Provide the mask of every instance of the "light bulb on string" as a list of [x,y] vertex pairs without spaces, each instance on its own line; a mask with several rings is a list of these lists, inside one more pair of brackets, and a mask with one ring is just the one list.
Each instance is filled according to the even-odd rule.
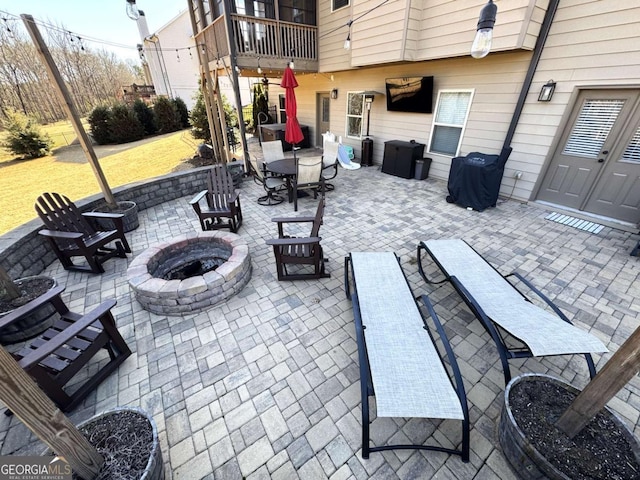
[[481,10],[477,27],[477,31],[471,49],[471,56],[477,59],[484,58],[491,51],[493,30],[496,19],[497,7],[493,2],[493,0],[490,0]]
[[126,12],[128,17],[133,20],[137,20],[141,17],[139,11],[136,6],[136,0],[125,0],[127,1]]

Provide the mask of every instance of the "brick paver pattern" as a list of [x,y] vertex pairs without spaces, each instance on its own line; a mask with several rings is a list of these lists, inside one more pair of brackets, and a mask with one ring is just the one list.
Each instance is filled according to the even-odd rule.
[[[115,406],[139,406],[151,413],[158,425],[167,479],[335,479],[515,479],[496,438],[504,389],[503,376],[493,343],[450,285],[427,286],[418,275],[415,254],[418,241],[436,238],[464,238],[503,274],[518,270],[554,299],[576,324],[602,339],[612,352],[638,327],[640,259],[628,255],[638,235],[607,227],[595,235],[543,219],[551,210],[500,198],[498,206],[479,213],[445,202],[446,181],[397,178],[381,173],[376,166],[353,171],[340,170],[334,181],[335,191],[327,193],[322,241],[331,278],[311,281],[277,282],[273,253],[264,240],[278,235],[271,217],[295,215],[291,203],[261,207],[255,200],[265,192],[249,178],[240,185],[244,222],[238,233],[248,240],[254,273],[240,294],[199,314],[169,317],[148,313],[136,301],[125,278],[128,264],[150,244],[200,229],[186,197],[140,212],[140,228],[127,234],[134,253],[127,258],[107,261],[102,276],[63,271],[58,260],[44,271],[67,287],[63,297],[74,311],[84,311],[113,296],[118,302],[113,314],[134,354],[70,415],[76,423]],[[396,251],[415,294],[428,293],[445,325],[462,370],[469,401],[471,421],[471,462],[465,465],[458,457],[434,452],[403,450],[371,454],[370,460],[362,460],[359,371],[352,307],[343,290],[343,261],[350,251]],[[436,441],[448,446],[460,444],[459,422],[383,418],[374,420],[371,431],[374,443]],[[589,378],[584,357],[572,356],[511,361],[514,376],[521,372],[547,372],[583,388]],[[17,418],[0,415],[1,454],[23,454],[39,450],[38,441]],[[609,405],[638,433],[640,382],[636,376]],[[317,201],[310,197],[300,199],[298,215],[314,215]],[[594,356],[599,369],[610,355]]]

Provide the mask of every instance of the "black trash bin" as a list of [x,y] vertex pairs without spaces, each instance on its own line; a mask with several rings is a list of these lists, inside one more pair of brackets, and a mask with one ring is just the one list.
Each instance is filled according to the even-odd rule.
[[421,159],[417,159],[415,166],[415,173],[414,178],[418,180],[423,180],[427,178],[432,160],[431,158],[425,158]]
[[448,188],[449,194],[446,198],[447,202],[454,203],[466,208],[481,211],[489,207],[495,207],[497,202],[501,182],[504,170],[504,164],[501,160],[499,155],[485,154],[478,152],[471,152],[466,157],[453,157],[448,180]]

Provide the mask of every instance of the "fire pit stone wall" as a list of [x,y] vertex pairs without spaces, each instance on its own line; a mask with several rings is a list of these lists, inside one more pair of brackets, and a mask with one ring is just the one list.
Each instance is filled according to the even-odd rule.
[[[154,313],[168,315],[182,315],[201,311],[234,295],[242,289],[251,277],[251,264],[248,243],[240,236],[232,233],[217,231],[196,232],[179,236],[169,241],[150,246],[133,260],[127,271],[128,281],[135,294],[136,298],[145,309]],[[208,250],[227,259],[214,270],[180,280],[167,280],[154,276],[162,263],[175,257],[189,260],[191,256]]]

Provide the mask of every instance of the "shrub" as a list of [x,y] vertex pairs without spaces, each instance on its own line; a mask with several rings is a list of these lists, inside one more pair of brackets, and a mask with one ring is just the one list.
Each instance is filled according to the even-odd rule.
[[159,133],[167,133],[179,130],[180,128],[180,117],[173,101],[170,100],[165,97],[160,97],[155,101],[154,110]]
[[201,139],[208,143],[212,143],[211,134],[203,96],[201,88],[195,96],[196,101],[190,113],[190,123],[192,127],[191,134],[196,139]]
[[112,107],[109,128],[111,138],[114,143],[126,143],[138,140],[144,137],[144,128],[131,108],[123,104],[117,104]]
[[189,128],[189,113],[186,104],[181,98],[177,97],[172,99],[180,120],[180,124],[181,128]]
[[[253,87],[253,108],[252,112],[253,116],[253,128],[257,130],[259,123],[271,123],[271,118],[269,114],[268,94],[264,86],[260,83],[256,83]],[[261,113],[266,114],[268,120],[260,122],[258,121],[258,117]]]
[[46,155],[51,152],[52,142],[49,136],[41,131],[36,121],[32,118],[20,112],[10,110],[6,112],[6,118],[3,123],[6,133],[5,141],[1,145],[10,151],[14,154],[26,159],[38,158]]
[[88,121],[90,128],[90,134],[99,145],[112,143],[109,126],[111,117],[111,113],[109,108],[105,106],[98,106],[91,111],[88,117]]
[[137,99],[133,105],[133,110],[136,116],[142,125],[143,126],[145,135],[154,135],[157,131],[157,127],[154,113],[152,109],[141,99]]

